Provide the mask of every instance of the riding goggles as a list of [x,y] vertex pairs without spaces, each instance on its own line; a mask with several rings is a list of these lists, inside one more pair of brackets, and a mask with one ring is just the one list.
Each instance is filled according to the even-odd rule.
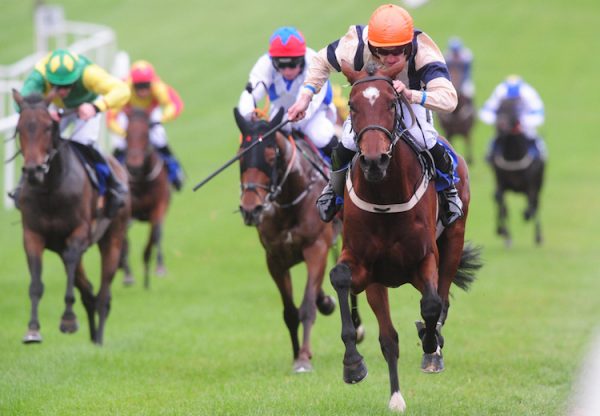
[[52,88],[57,89],[55,90],[65,89],[69,89],[73,87],[74,85],[74,83],[70,83],[72,84],[62,85],[50,84]]
[[407,56],[411,53],[412,49],[412,44],[410,43],[403,45],[392,47],[386,47],[388,48],[380,47],[375,47],[369,43],[369,49],[373,55],[381,57],[389,55],[397,56],[402,55],[407,55]]
[[143,82],[141,83],[136,83],[133,85],[136,90],[146,89],[150,88],[150,82]]
[[272,57],[272,63],[275,69],[280,70],[286,68],[296,68],[304,65],[305,61],[303,56],[299,57]]

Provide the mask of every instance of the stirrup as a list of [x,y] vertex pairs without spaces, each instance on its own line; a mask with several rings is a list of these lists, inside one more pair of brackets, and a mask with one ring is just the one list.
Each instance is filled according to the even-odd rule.
[[342,205],[338,203],[338,198],[333,190],[332,186],[328,183],[323,190],[321,194],[317,199],[316,203],[320,219],[325,222],[331,222],[341,207]]

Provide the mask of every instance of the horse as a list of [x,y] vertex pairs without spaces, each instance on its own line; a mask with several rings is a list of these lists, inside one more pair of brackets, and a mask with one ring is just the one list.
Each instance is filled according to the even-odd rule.
[[[126,134],[125,164],[128,174],[132,205],[131,210],[132,218],[150,223],[150,234],[143,253],[144,269],[144,286],[147,290],[150,285],[150,263],[153,249],[156,249],[156,275],[162,276],[166,274],[161,243],[163,226],[170,200],[170,190],[167,169],[163,159],[152,145],[149,139],[149,133],[150,125],[148,115],[142,110],[133,110],[129,116],[129,121]],[[126,238],[120,264],[125,271],[124,284],[129,285],[134,283],[128,259],[129,249],[128,239]]]
[[[391,321],[388,294],[388,288],[410,283],[421,293],[420,310],[424,322],[417,322],[417,331],[423,347],[422,371],[429,373],[441,372],[444,368],[441,351],[444,342],[441,329],[448,315],[450,286],[452,282],[466,291],[475,278],[475,271],[482,265],[479,261],[479,248],[463,244],[470,197],[468,172],[465,161],[460,156],[457,171],[460,178],[457,188],[463,204],[464,216],[444,230],[436,214],[442,210],[437,195],[427,154],[418,152],[416,147],[406,135],[397,132],[397,125],[405,127],[397,112],[412,111],[403,96],[398,95],[391,82],[402,69],[402,62],[384,70],[368,65],[364,70],[356,71],[344,60],[342,70],[352,87],[349,99],[352,125],[356,135],[358,154],[347,174],[344,192],[342,251],[337,263],[330,272],[330,280],[338,295],[342,324],[342,338],[345,348],[343,363],[343,378],[346,383],[359,383],[367,374],[367,368],[356,346],[355,332],[348,303],[348,293],[357,294],[366,291],[367,300],[377,319],[380,332],[379,339],[382,352],[388,366],[391,395],[388,408],[395,411],[404,411],[406,404],[399,388],[397,363],[399,356],[398,335]],[[399,100],[403,100],[405,106],[400,106]]]
[[458,101],[456,109],[450,113],[437,113],[438,119],[446,137],[450,141],[452,141],[452,137],[456,135],[463,137],[465,141],[466,161],[470,165],[473,161],[473,154],[471,133],[475,120],[475,107],[472,98],[468,97],[462,92],[460,87],[466,75],[464,70],[460,65],[448,63],[448,67],[451,81],[457,92],[457,97]]
[[519,98],[508,98],[501,101],[497,113],[496,126],[497,136],[496,141],[490,153],[489,159],[495,175],[496,186],[494,196],[497,207],[497,234],[503,237],[507,247],[512,246],[512,238],[507,226],[508,211],[504,196],[506,191],[511,191],[525,195],[528,203],[523,215],[526,221],[533,220],[535,224],[535,232],[534,239],[536,245],[541,245],[543,239],[540,220],[538,212],[540,194],[543,184],[545,165],[545,161],[536,147],[535,142],[527,137],[520,129],[519,118],[519,108],[521,104]]
[[[38,306],[44,291],[42,280],[42,255],[45,248],[60,255],[66,269],[67,283],[65,298],[66,307],[60,322],[60,330],[64,333],[75,333],[78,329],[78,322],[72,306],[75,301],[73,286],[78,287],[88,319],[91,339],[97,345],[102,345],[105,323],[109,312],[111,299],[110,286],[118,266],[120,253],[125,236],[130,206],[128,200],[112,219],[103,215],[103,199],[92,185],[73,143],[60,138],[57,124],[51,117],[47,107],[56,95],[52,92],[44,99],[39,93],[23,97],[14,89],[13,96],[21,111],[16,130],[24,160],[23,181],[18,202],[21,213],[25,251],[31,279],[29,294],[31,302],[31,313],[27,333],[23,339],[23,343],[40,343],[42,339],[38,314]],[[96,296],[83,268],[82,258],[85,251],[97,242],[101,258],[101,283]],[[127,175],[114,159],[110,157],[109,162],[120,179],[124,181]],[[96,313],[99,321],[96,326]]]
[[[322,285],[329,251],[336,237],[334,225],[320,221],[315,205],[316,200],[326,183],[322,168],[316,169],[316,156],[305,141],[286,137],[279,132],[263,137],[263,135],[280,124],[283,116],[282,108],[270,122],[265,120],[247,121],[236,108],[234,112],[236,123],[242,135],[239,153],[244,152],[240,159],[240,177],[241,185],[240,210],[245,226],[256,226],[260,241],[265,250],[268,270],[280,293],[283,303],[284,320],[291,338],[293,355],[293,371],[297,373],[312,371],[310,336],[317,309],[324,315],[330,315],[335,309],[335,300],[323,292]],[[307,280],[302,302],[299,309],[295,305],[293,297],[290,268],[302,262],[306,264]],[[360,339],[363,335],[363,330],[357,308],[353,312],[353,321]],[[303,328],[302,344],[298,340],[298,330],[301,323]]]

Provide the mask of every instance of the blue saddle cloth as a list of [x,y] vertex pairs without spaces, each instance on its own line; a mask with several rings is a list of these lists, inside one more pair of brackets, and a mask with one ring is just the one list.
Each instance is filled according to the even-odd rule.
[[[444,190],[448,188],[452,185],[452,178],[448,175],[436,168],[436,176],[435,181],[436,191],[439,192]],[[451,147],[448,146],[444,141],[438,140],[437,143],[441,144],[447,151],[451,157],[453,162],[453,175],[454,185],[460,181],[457,170],[458,164],[458,158],[456,154]]]

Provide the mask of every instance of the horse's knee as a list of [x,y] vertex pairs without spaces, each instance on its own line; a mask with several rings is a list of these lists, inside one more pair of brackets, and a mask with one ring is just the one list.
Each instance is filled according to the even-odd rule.
[[333,268],[330,273],[330,280],[333,287],[337,290],[346,289],[350,288],[351,284],[351,271],[349,266],[344,263],[340,263]]

